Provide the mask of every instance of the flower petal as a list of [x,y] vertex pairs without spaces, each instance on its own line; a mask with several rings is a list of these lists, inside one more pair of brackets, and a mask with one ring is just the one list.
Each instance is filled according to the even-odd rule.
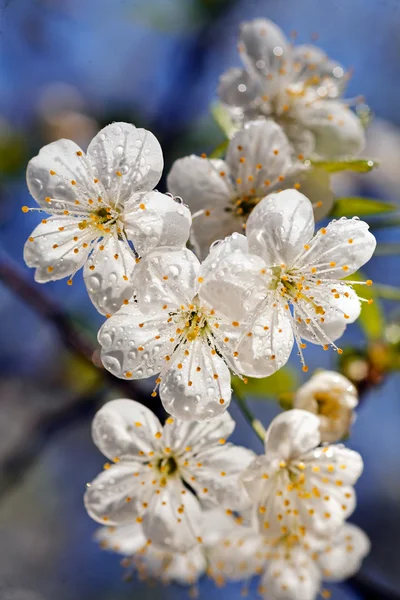
[[156,435],[162,431],[162,427],[158,419],[148,408],[132,400],[119,399],[107,402],[95,415],[92,425],[92,435],[94,443],[105,456],[111,460],[116,459],[139,460],[143,453],[147,455],[157,447],[156,440]]
[[233,510],[240,511],[249,507],[251,503],[250,499],[240,481],[239,476],[254,458],[255,454],[247,448],[227,444],[205,449],[195,454],[184,472],[191,475],[187,479],[199,498],[209,503],[222,506]]
[[[113,465],[95,478],[86,490],[84,498],[85,507],[91,518],[103,524],[112,525],[120,525],[133,522],[143,510],[141,505],[143,501],[148,502],[154,492],[151,481],[154,476],[150,470],[137,461],[126,461]],[[140,474],[134,478],[135,472]]]
[[315,600],[319,592],[321,580],[319,570],[313,562],[307,555],[304,550],[290,553],[290,561],[284,558],[272,559],[268,564],[267,570],[260,583],[268,590],[268,595],[262,596],[265,598],[274,598],[274,600]]
[[147,540],[143,534],[141,525],[136,523],[114,527],[100,527],[95,533],[95,538],[99,543],[101,548],[114,551],[126,556],[132,556],[137,552],[143,549],[146,545]]
[[102,244],[97,244],[89,259],[85,264],[83,274],[86,286],[90,299],[99,312],[104,315],[113,314],[131,299],[134,291],[133,278],[133,273],[136,263],[132,252],[126,243],[110,235],[102,239]]
[[251,21],[243,22],[240,27],[239,46],[239,50],[242,59],[252,72],[262,77],[268,76],[269,88],[269,93],[277,92],[290,74],[292,67],[291,62],[292,50],[285,37],[281,29],[274,23],[266,19],[259,18]]
[[343,103],[336,101],[321,100],[304,104],[302,110],[298,111],[298,119],[314,134],[315,140],[315,146],[314,151],[316,155],[326,159],[331,159],[348,156],[354,156],[360,153],[365,145],[365,134],[359,118]]
[[333,221],[325,228],[319,230],[312,242],[310,251],[304,252],[297,262],[298,266],[311,266],[317,268],[317,274],[323,274],[323,278],[340,279],[355,272],[367,262],[372,256],[376,246],[375,237],[371,234],[367,223],[356,218],[350,219],[342,218],[337,221]]
[[160,494],[154,494],[151,502],[143,518],[143,531],[147,538],[158,548],[162,550],[180,552],[187,552],[197,545],[201,536],[202,513],[198,500],[190,491],[185,488],[179,480],[171,480]]
[[273,459],[288,461],[301,456],[306,452],[316,447],[320,443],[319,420],[316,416],[306,411],[298,409],[293,409],[280,414],[274,418],[267,431],[264,443],[266,455],[271,462]]
[[364,558],[370,551],[370,541],[364,532],[357,526],[350,524],[345,524],[334,537],[332,541],[323,550],[319,556],[318,563],[324,574],[324,579],[331,581],[340,581],[352,576],[360,569],[361,563]]
[[166,422],[163,436],[165,445],[171,448],[171,451],[175,454],[188,453],[195,454],[203,448],[219,447],[221,440],[224,440],[231,435],[235,427],[235,422],[226,410],[222,415],[216,417],[210,421],[203,422],[189,421],[182,421],[178,419],[171,419]]
[[131,124],[119,122],[108,125],[104,128],[93,138],[87,150],[87,156],[92,165],[97,177],[101,182],[113,203],[122,204],[129,199],[134,192],[152,190],[158,182],[161,176],[163,167],[163,159],[161,147],[155,136],[149,131],[137,128]]
[[289,177],[285,179],[284,186],[285,188],[297,186],[301,191],[311,202],[313,206],[315,221],[321,220],[329,214],[334,204],[335,196],[331,187],[331,181],[330,174],[322,168],[311,167],[307,169],[303,168],[299,170]]
[[209,346],[197,339],[191,348],[189,355],[183,357],[180,364],[182,368],[175,365],[164,376],[160,385],[160,397],[166,411],[172,415],[183,420],[194,420],[201,421],[213,418],[219,415],[228,408],[231,397],[230,373],[225,363],[217,354],[213,355]]
[[217,159],[211,159],[201,158],[195,155],[191,155],[175,161],[167,178],[167,185],[168,189],[173,195],[181,197],[185,203],[187,203],[192,212],[219,207],[223,208],[230,205],[234,192],[230,180],[230,173],[229,168],[225,161]]
[[36,269],[35,280],[41,283],[58,280],[71,275],[86,262],[89,253],[91,249],[90,242],[93,234],[83,231],[79,227],[79,219],[64,217],[50,217],[36,227],[24,247],[24,259],[27,265]]
[[[40,206],[48,212],[67,210],[74,212],[87,212],[88,208],[87,199],[97,197],[99,193],[94,180],[95,175],[90,164],[77,144],[70,140],[62,139],[44,146],[36,157],[30,160],[27,169],[27,184],[30,192]],[[79,204],[74,204],[77,199]]]
[[244,220],[233,211],[227,211],[219,207],[214,207],[194,216],[192,225],[191,242],[196,252],[200,259],[204,259],[208,256],[210,249],[215,242],[223,239],[227,236],[243,230]]
[[126,203],[124,219],[125,230],[128,238],[133,244],[137,253],[142,256],[154,249],[161,246],[167,246],[184,247],[189,237],[191,222],[190,210],[184,205],[174,200],[168,195],[154,191],[138,197],[134,197]]
[[181,585],[192,585],[205,573],[207,565],[206,559],[202,550],[200,547],[196,547],[185,553],[172,553],[168,555],[167,563],[168,567],[165,567],[165,558],[163,568],[164,570],[162,579],[168,581],[174,581]]
[[232,175],[236,181],[236,194],[238,198],[248,195],[260,194],[262,198],[267,192],[270,186],[279,183],[293,167],[291,155],[292,151],[288,139],[280,126],[272,120],[259,120],[246,123],[242,129],[235,133],[231,140],[228,148],[226,160],[230,168]]
[[290,189],[267,196],[253,210],[248,220],[246,229],[250,252],[261,256],[268,266],[278,265],[282,263],[290,263],[303,249],[305,244],[311,239],[314,229],[314,220],[312,206],[308,198],[295,190]]
[[200,271],[200,264],[195,254],[186,248],[180,249],[167,247],[155,250],[142,259],[136,271],[135,278],[138,305],[144,313],[163,313],[168,314],[170,310],[183,306],[188,307],[197,293],[199,286],[198,276]]
[[235,68],[231,68],[224,73],[220,78],[218,88],[218,94],[222,103],[228,106],[242,108],[246,108],[253,103],[262,92],[261,82],[255,77],[243,69]]
[[331,59],[318,47],[311,45],[301,45],[293,47],[294,73],[295,71],[294,81],[307,82],[307,85],[312,85],[318,88],[322,86],[321,93],[332,98],[340,96],[343,92],[348,80],[348,75],[340,64],[336,61]]
[[262,536],[249,527],[239,526],[232,521],[231,530],[223,538],[213,545],[209,552],[209,561],[210,575],[218,582],[219,579],[231,581],[237,581],[249,579],[255,575],[261,573],[265,563],[263,540]]
[[167,316],[160,314],[148,318],[132,303],[120,309],[117,313],[105,322],[98,334],[98,340],[102,348],[101,356],[104,367],[118,377],[128,379],[132,378],[137,379],[146,378],[159,373],[165,364],[165,356],[175,348],[175,342],[170,341],[171,335],[175,334],[175,327],[167,322]]

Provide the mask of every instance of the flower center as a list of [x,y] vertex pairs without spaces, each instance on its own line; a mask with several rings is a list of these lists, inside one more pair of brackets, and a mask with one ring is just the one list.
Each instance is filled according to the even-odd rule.
[[158,459],[157,468],[164,476],[170,476],[176,473],[178,469],[178,465],[174,457],[170,456],[166,457],[165,456]]
[[328,417],[334,420],[339,418],[340,412],[340,403],[338,398],[336,394],[332,392],[314,392],[314,398],[318,406],[318,414]]

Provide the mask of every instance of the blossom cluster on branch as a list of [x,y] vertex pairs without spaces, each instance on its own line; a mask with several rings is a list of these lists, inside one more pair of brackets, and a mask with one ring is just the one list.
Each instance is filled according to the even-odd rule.
[[131,380],[155,377],[152,397],[159,396],[168,415],[163,426],[147,407],[127,398],[108,402],[93,418],[93,441],[109,461],[84,494],[88,515],[103,525],[96,535],[101,545],[125,556],[124,565],[143,576],[193,585],[204,572],[220,584],[261,575],[260,594],[271,600],[313,600],[322,590],[322,580],[339,581],[356,572],[370,547],[365,533],[345,521],[355,508],[354,486],[363,469],[360,455],[336,443],[349,433],[358,392],[346,378],[333,372],[316,373],[295,395],[292,408],[273,419],[264,438],[264,456],[226,442],[236,425],[227,411],[232,398],[231,377],[266,378],[285,365],[295,345],[304,372],[308,371],[304,350],[309,342],[342,353],[337,341],[359,315],[363,299],[354,287],[373,283],[349,278],[372,257],[376,243],[367,223],[357,218],[341,218],[315,229],[315,222],[330,214],[334,200],[329,173],[320,166],[325,161],[351,158],[364,147],[363,127],[342,96],[348,76],[342,67],[314,46],[291,46],[277,26],[262,18],[241,26],[239,52],[245,68],[228,70],[221,78],[218,94],[233,123],[224,159],[192,156],[176,160],[168,176],[166,195],[155,190],[163,169],[163,152],[153,133],[126,123],[112,123],[98,133],[85,152],[69,139],[46,145],[28,165],[27,185],[40,208],[32,209],[48,213],[25,243],[24,257],[39,283],[66,278],[69,285],[81,267],[89,297],[99,312],[107,317],[98,334],[103,366],[117,377]]

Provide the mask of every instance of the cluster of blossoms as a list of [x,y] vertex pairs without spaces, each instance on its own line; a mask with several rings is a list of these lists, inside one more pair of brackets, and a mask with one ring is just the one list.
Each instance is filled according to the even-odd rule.
[[96,534],[102,546],[123,554],[125,566],[144,576],[194,585],[204,572],[219,583],[262,575],[260,594],[274,600],[313,600],[321,590],[322,580],[339,580],[355,573],[368,550],[368,539],[358,528],[345,522],[356,506],[353,486],[363,470],[361,456],[336,442],[349,433],[358,393],[346,378],[331,372],[316,373],[295,395],[293,409],[276,417],[265,435],[265,455],[256,457],[252,451],[226,442],[235,425],[227,410],[232,397],[231,376],[266,378],[285,365],[295,345],[304,371],[308,371],[303,352],[308,342],[343,353],[336,342],[360,313],[362,300],[348,278],[371,258],[376,244],[367,224],[357,218],[337,220],[315,231],[315,222],[328,214],[334,201],[327,172],[313,165],[311,158],[329,159],[353,155],[362,149],[364,136],[360,122],[341,97],[347,77],[342,67],[311,46],[291,47],[275,24],[260,19],[242,25],[239,50],[246,68],[229,70],[221,79],[219,96],[234,118],[236,129],[228,145],[225,160],[191,156],[176,160],[167,178],[168,195],[154,190],[163,172],[162,150],[153,134],[126,123],[113,123],[97,134],[85,153],[73,142],[64,139],[46,146],[28,165],[28,188],[40,207],[33,210],[49,212],[26,242],[24,256],[39,282],[67,278],[68,285],[81,267],[91,301],[107,319],[98,333],[103,366],[117,377],[132,380],[155,377],[152,396],[159,396],[168,416],[163,426],[149,409],[130,399],[110,401],[94,416],[93,441],[110,462],[86,490],[85,505],[90,516],[104,526]]

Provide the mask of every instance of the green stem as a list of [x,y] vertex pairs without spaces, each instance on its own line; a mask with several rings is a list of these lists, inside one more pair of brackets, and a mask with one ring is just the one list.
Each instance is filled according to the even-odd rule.
[[379,284],[375,284],[373,289],[375,294],[381,298],[388,300],[400,301],[400,289],[389,285]]
[[261,422],[255,417],[251,411],[248,406],[245,398],[239,390],[233,381],[232,385],[238,406],[242,413],[245,418],[259,438],[263,443],[265,438],[266,430]]

